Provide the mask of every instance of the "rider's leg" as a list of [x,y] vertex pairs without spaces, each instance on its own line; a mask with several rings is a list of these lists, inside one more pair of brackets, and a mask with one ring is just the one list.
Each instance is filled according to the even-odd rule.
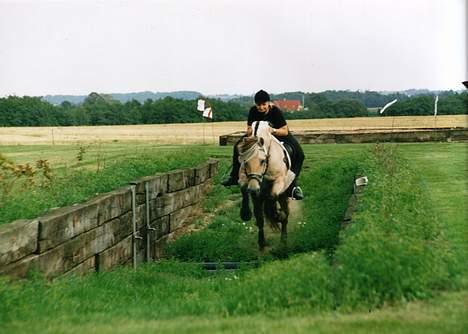
[[297,200],[302,200],[304,197],[302,190],[298,184],[298,180],[302,167],[305,156],[303,151],[300,145],[294,136],[290,135],[287,140],[288,144],[292,146],[294,153],[292,159],[292,164],[291,169],[295,174],[296,176],[293,182],[292,187],[292,192],[291,197]]
[[234,145],[233,150],[232,168],[228,177],[221,182],[221,184],[227,187],[230,186],[234,185],[238,185],[239,171],[240,168],[239,155],[237,148],[237,146],[242,139],[242,138]]
[[296,175],[296,179],[298,178],[302,169],[302,167],[304,159],[305,158],[304,153],[298,142],[297,145],[295,148],[295,150],[296,150],[293,158],[294,160],[292,164],[292,170]]

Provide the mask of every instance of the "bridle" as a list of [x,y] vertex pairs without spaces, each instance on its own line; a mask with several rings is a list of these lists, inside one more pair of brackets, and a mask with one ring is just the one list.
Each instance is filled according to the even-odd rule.
[[[248,180],[256,180],[260,184],[262,183],[264,175],[265,175],[268,169],[269,156],[265,146],[258,145],[258,141],[244,152],[239,154],[239,158],[241,165],[244,170]],[[246,166],[245,168],[245,163],[257,156],[261,152],[265,153],[266,160],[263,166],[263,171],[260,173],[251,172],[253,173],[247,173]]]

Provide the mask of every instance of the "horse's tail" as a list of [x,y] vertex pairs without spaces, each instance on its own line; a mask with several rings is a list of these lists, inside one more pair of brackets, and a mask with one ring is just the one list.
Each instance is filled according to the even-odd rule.
[[278,231],[280,230],[280,226],[277,219],[276,214],[277,216],[277,210],[276,208],[277,202],[274,198],[270,198],[264,201],[264,209],[265,215],[270,224],[270,226],[274,231]]

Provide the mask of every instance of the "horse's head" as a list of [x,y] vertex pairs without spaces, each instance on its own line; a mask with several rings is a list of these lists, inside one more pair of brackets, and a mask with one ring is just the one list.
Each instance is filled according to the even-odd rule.
[[239,159],[241,164],[240,177],[241,187],[247,187],[248,191],[254,193],[259,193],[260,191],[263,178],[268,168],[268,152],[263,137],[250,136],[252,137],[246,137],[238,144]]

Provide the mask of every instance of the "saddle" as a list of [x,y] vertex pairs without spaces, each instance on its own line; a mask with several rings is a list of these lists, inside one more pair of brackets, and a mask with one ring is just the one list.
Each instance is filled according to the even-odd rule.
[[292,168],[292,164],[295,160],[294,161],[295,152],[293,146],[288,143],[289,142],[281,141],[275,137],[273,137],[274,140],[280,144],[283,149],[284,155],[284,161],[286,164],[288,169],[291,170]]

